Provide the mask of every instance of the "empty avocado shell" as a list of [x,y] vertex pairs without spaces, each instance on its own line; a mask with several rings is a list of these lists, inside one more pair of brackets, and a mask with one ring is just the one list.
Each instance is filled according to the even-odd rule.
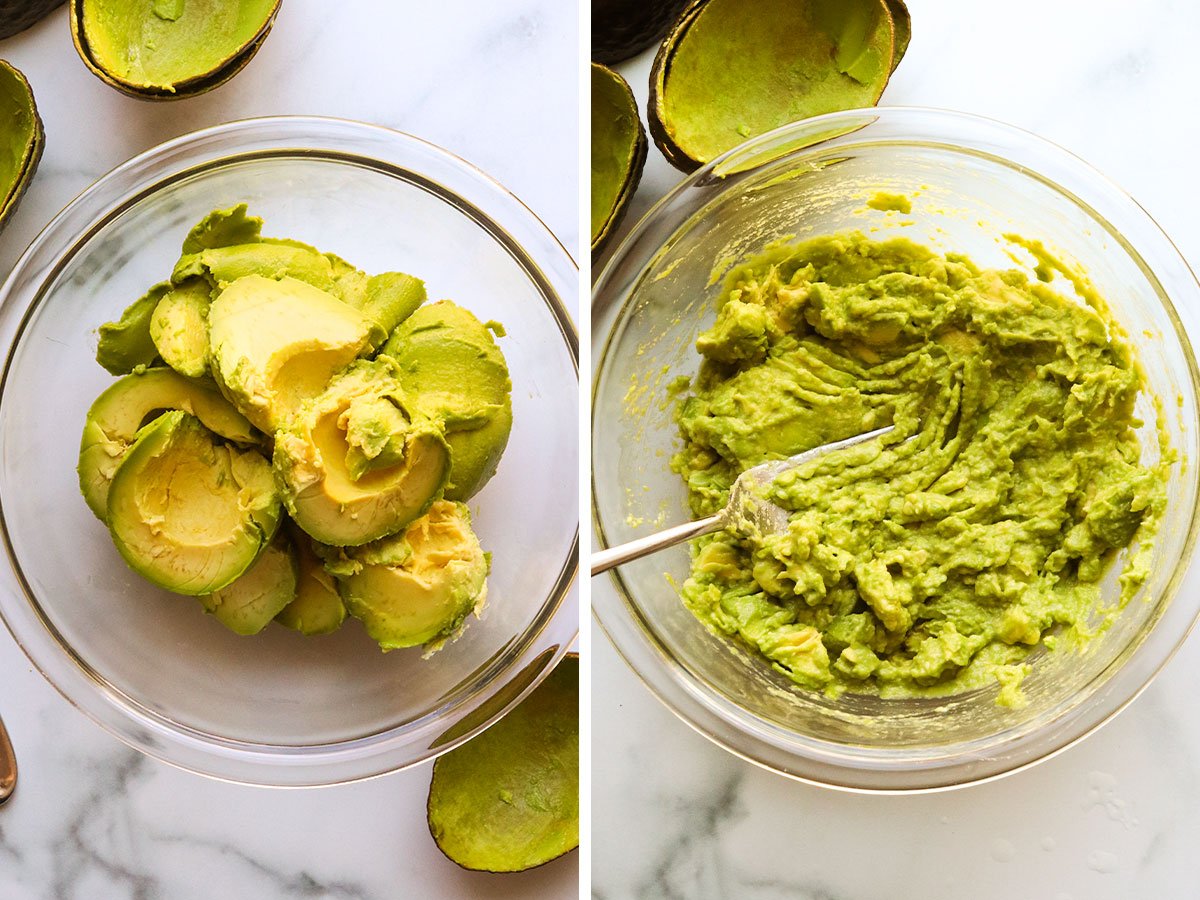
[[690,0],[592,0],[591,18],[592,30],[592,60],[609,65],[619,63],[636,55],[660,40],[667,32],[672,22]]
[[62,4],[66,0],[0,0],[0,41],[23,31],[35,24]]
[[518,872],[542,865],[576,848],[579,842],[579,774],[578,655],[571,654],[520,704],[482,734],[436,760],[427,805],[428,825],[440,851],[465,869],[494,872]]
[[71,0],[70,15],[72,35],[77,51],[89,69],[109,85],[134,97],[151,100],[168,100],[194,96],[219,87],[243,69],[265,41],[281,4],[281,0],[228,0],[219,4],[206,0]]
[[29,83],[17,69],[0,59],[0,121],[7,124],[0,132],[0,231],[13,212],[32,179],[44,149],[45,135]]
[[619,74],[594,62],[591,68],[591,243],[593,258],[599,255],[618,227],[639,182],[647,155],[647,138],[639,117],[635,98],[629,86]]
[[795,121],[834,111],[871,106],[879,100],[893,69],[896,56],[896,27],[891,6],[900,0],[696,0],[679,18],[656,56],[651,75],[648,117],[652,136],[670,163],[688,173],[750,138]]
[[893,58],[891,68],[893,73],[908,49],[911,38],[911,17],[904,0],[885,0],[889,12],[893,20],[894,36]]

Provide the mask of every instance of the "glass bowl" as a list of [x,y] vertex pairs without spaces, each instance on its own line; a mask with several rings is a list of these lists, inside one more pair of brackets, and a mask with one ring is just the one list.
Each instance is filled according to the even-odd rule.
[[[963,252],[985,267],[1034,269],[1033,258],[1007,255],[1006,232],[1042,240],[1053,253],[1081,264],[1140,349],[1149,389],[1166,403],[1165,428],[1183,461],[1170,466],[1168,508],[1153,555],[1152,575],[1106,633],[1083,652],[1040,653],[1023,685],[1029,704],[1018,711],[996,705],[996,686],[936,699],[885,700],[860,694],[833,700],[797,687],[733,641],[708,633],[683,605],[670,581],[681,583],[689,571],[689,550],[683,546],[624,566],[612,576],[613,591],[596,586],[593,605],[598,621],[625,659],[664,703],[700,732],[748,760],[806,781],[850,789],[878,791],[932,790],[991,778],[1043,759],[1071,744],[1112,716],[1142,690],[1184,639],[1200,610],[1200,591],[1180,591],[1197,532],[1197,365],[1184,327],[1195,328],[1200,287],[1176,249],[1136,202],[1074,156],[1030,134],[987,120],[943,111],[885,108],[833,114],[791,125],[744,144],[688,178],[661,201],[626,239],[598,280],[594,292],[593,498],[596,533],[602,546],[620,543],[688,518],[683,482],[667,466],[679,440],[667,389],[674,379],[698,372],[695,335],[713,322],[722,270],[770,242],[859,228],[877,238],[901,235],[945,251]],[[1159,459],[1152,398],[1143,395],[1137,408],[1144,461]],[[870,211],[866,201],[879,190],[913,195],[911,215]],[[1102,588],[1107,602],[1117,599],[1119,560]],[[1071,296],[1062,278],[1052,285]]]
[[[349,121],[285,117],[234,122],[170,141],[118,167],[65,208],[25,251],[0,293],[0,335],[9,352],[0,389],[0,512],[10,567],[3,567],[0,614],[29,659],[67,699],[122,740],[152,756],[193,771],[234,781],[279,786],[330,784],[391,772],[449,750],[500,717],[552,669],[577,634],[578,610],[568,593],[577,568],[577,433],[578,399],[577,336],[568,307],[577,295],[577,268],[543,223],[500,185],[448,152],[405,134]],[[197,602],[155,589],[124,566],[105,528],[84,505],[74,474],[80,433],[90,402],[113,380],[94,360],[96,328],[169,273],[187,229],[209,211],[241,202],[265,219],[265,234],[296,238],[338,254],[367,271],[402,270],[426,279],[431,299],[451,298],[508,329],[501,343],[513,376],[514,428],[497,474],[469,504],[481,543],[493,554],[488,607],[461,638],[426,660],[418,649],[383,654],[352,618],[334,635],[307,638],[273,624],[255,638],[238,637],[204,614]]]

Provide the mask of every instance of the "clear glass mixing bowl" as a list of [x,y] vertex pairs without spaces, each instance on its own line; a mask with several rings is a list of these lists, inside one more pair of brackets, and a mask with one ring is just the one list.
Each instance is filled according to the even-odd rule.
[[[179,138],[131,160],[100,180],[59,214],[23,255],[0,292],[0,340],[10,349],[0,388],[0,510],[9,565],[1,572],[0,615],[32,662],[66,698],[121,739],[152,756],[194,771],[241,782],[274,785],[330,784],[394,771],[451,748],[498,718],[550,671],[577,634],[578,610],[568,594],[577,567],[577,337],[570,313],[578,293],[576,265],[543,224],[499,184],[448,152],[406,135],[350,121],[288,117],[235,122]],[[239,638],[202,613],[197,601],[156,590],[127,568],[80,496],[74,469],[86,409],[112,378],[93,360],[96,328],[169,273],[188,227],[209,211],[240,202],[265,219],[265,233],[296,238],[340,255],[368,271],[403,270],[425,279],[432,299],[449,297],[508,329],[501,343],[513,376],[514,430],[496,476],[469,504],[480,539],[493,559],[488,608],[460,639],[426,660],[419,649],[382,654],[354,619],[334,635],[306,638],[274,624],[255,638]]]
[[[682,604],[670,580],[681,583],[690,568],[686,546],[625,565],[593,593],[594,614],[622,655],[666,705],[703,734],[747,759],[800,779],[843,788],[882,791],[937,789],[998,776],[1058,752],[1108,719],[1141,691],[1184,639],[1200,610],[1200,591],[1180,590],[1197,532],[1197,366],[1185,328],[1196,329],[1200,287],[1177,250],[1138,204],[1080,160],[1033,135],[980,118],[933,110],[884,108],[829,115],[780,129],[737,148],[687,179],[656,206],[621,246],[597,282],[594,293],[593,498],[596,533],[605,547],[687,519],[684,484],[667,466],[678,440],[667,385],[699,370],[693,339],[714,320],[720,270],[774,240],[861,229],[880,239],[898,234],[945,251],[961,252],[987,267],[1035,266],[1029,255],[1010,258],[1006,232],[1041,240],[1060,257],[1080,264],[1139,346],[1149,389],[1166,403],[1165,429],[1184,460],[1170,467],[1169,502],[1148,581],[1104,636],[1083,652],[1040,655],[1024,685],[1029,705],[1017,711],[996,706],[996,687],[935,699],[887,700],[849,693],[837,701],[802,690],[726,638],[709,634]],[[1138,403],[1144,460],[1160,457],[1151,396]],[[870,211],[865,203],[877,191],[911,194],[912,214]],[[1106,599],[1118,596],[1119,559],[1104,586]],[[1052,286],[1072,295],[1060,277]]]

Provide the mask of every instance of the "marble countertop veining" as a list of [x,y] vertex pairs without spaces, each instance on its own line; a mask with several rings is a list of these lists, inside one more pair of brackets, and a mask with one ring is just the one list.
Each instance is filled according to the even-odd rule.
[[[577,4],[540,0],[405,2],[286,0],[269,39],[249,66],[225,87],[201,97],[167,104],[143,103],[116,93],[88,72],[73,50],[65,7],[24,34],[0,43],[0,56],[22,69],[32,83],[47,132],[47,149],[35,182],[0,240],[0,277],[5,276],[25,246],[59,209],[103,173],[146,148],[199,127],[262,114],[314,114],[359,119],[411,132],[457,153],[498,179],[529,205],[575,255],[578,241]],[[440,855],[423,820],[430,765],[359,784],[303,791],[266,790],[221,783],[170,768],[128,749],[67,704],[32,668],[5,630],[0,629],[0,712],[12,736],[22,769],[18,792],[0,811],[0,900],[284,900],[391,900],[395,898],[564,898],[578,896],[578,853],[521,875],[498,876],[464,872]]]
[[[1128,710],[1083,743],[1027,771],[984,785],[947,793],[902,797],[856,796],[795,783],[734,758],[685,726],[651,696],[601,635],[593,647],[593,722],[593,894],[596,900],[922,900],[967,897],[977,900],[1125,900],[1144,897],[1194,898],[1200,890],[1200,709],[1194,699],[1200,679],[1200,637],[1193,635],[1158,680]],[[1148,0],[1135,8],[1115,0],[1076,3],[1051,0],[967,3],[956,0],[907,0],[913,16],[913,43],[882,99],[883,104],[946,107],[997,118],[1039,133],[1083,157],[1131,193],[1170,234],[1194,268],[1200,265],[1200,223],[1195,214],[1195,159],[1200,119],[1191,113],[1200,76],[1200,6],[1174,0]],[[681,177],[652,145],[643,185],[625,228]],[[651,52],[621,67],[644,107]],[[611,590],[606,580],[595,579],[593,591]]]

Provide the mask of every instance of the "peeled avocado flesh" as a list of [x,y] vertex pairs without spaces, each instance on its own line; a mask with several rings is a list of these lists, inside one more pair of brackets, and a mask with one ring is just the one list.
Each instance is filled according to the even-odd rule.
[[128,374],[140,366],[150,366],[158,359],[158,351],[151,332],[153,316],[159,302],[171,289],[170,283],[163,282],[153,287],[124,310],[119,320],[101,325],[98,332],[97,362],[113,375]]
[[203,425],[223,438],[244,445],[257,444],[262,438],[251,425],[217,390],[215,384],[189,380],[166,368],[152,368],[121,378],[100,395],[89,410],[82,436],[78,468],[81,490],[88,505],[99,518],[106,520],[109,485],[116,470],[142,426],[152,415],[164,410],[179,409],[196,416]]
[[400,388],[416,410],[442,424],[451,450],[452,467],[444,496],[451,500],[465,500],[476,494],[494,474],[506,446],[512,426],[511,385],[506,362],[489,329],[469,311],[445,299],[418,309],[397,328],[381,352],[395,360]]
[[403,532],[361,548],[344,550],[344,571],[350,573],[339,579],[340,592],[350,613],[362,621],[368,633],[386,650],[425,645],[432,650],[459,631],[469,613],[480,610],[486,600],[487,559],[470,525],[470,517],[465,505],[442,500],[433,504],[428,513],[410,524]]
[[[398,382],[396,365],[384,356],[374,361],[359,361],[331,381],[324,393],[305,405],[302,412],[289,428],[276,433],[274,465],[288,509],[297,524],[318,541],[338,546],[357,546],[394,533],[421,515],[442,495],[450,472],[451,453],[439,423],[407,410],[407,398]],[[381,407],[388,411],[386,419],[379,419]]]
[[579,847],[579,771],[578,656],[566,656],[536,689],[514,709],[480,735],[439,758],[434,765],[427,807],[428,826],[438,847],[450,860],[467,869],[494,872],[519,872],[543,864]]
[[151,338],[158,354],[167,365],[181,374],[191,378],[199,378],[208,374],[208,312],[210,304],[210,288],[204,280],[196,278],[187,280],[165,293],[154,308],[149,325]]
[[332,376],[370,348],[370,324],[360,313],[324,291],[289,276],[276,281],[256,274],[237,278],[218,295],[209,309],[210,365],[223,392],[253,424],[269,433],[291,422],[303,401],[322,392]]
[[633,93],[622,77],[606,67],[593,63],[591,69],[591,238],[593,254],[600,253],[622,219],[639,182],[647,152],[647,142]]
[[[777,480],[771,494],[790,514],[787,530],[768,536],[722,532],[698,539],[681,598],[713,633],[734,635],[797,685],[831,695],[850,692],[891,697],[940,696],[991,686],[1000,705],[1022,706],[1021,685],[1037,648],[1099,631],[1145,584],[1175,452],[1159,433],[1160,451],[1144,463],[1137,406],[1147,389],[1133,346],[1076,267],[1054,260],[1038,242],[1007,238],[1036,257],[1040,282],[1019,271],[984,270],[960,254],[944,255],[904,239],[877,242],[855,231],[774,247],[734,268],[726,278],[715,323],[695,343],[705,362],[675,414],[685,442],[670,464],[687,482],[692,510],[697,519],[720,510],[739,471],[892,423],[895,434],[823,457]],[[1120,598],[1102,598],[1101,582],[1118,554],[1137,539],[1120,566]],[[1071,285],[1065,295],[1046,283],[1060,276]]]
[[786,124],[833,111],[871,106],[878,101],[891,73],[895,56],[895,28],[888,4],[882,0],[761,0],[748,9],[740,0],[707,0],[686,12],[664,44],[652,71],[651,129],[668,159],[679,168],[691,170],[750,138]]
[[267,461],[255,450],[239,450],[223,444],[192,415],[178,410],[167,412],[142,428],[115,472],[108,494],[107,519],[115,544],[131,568],[156,585],[186,595],[210,594],[230,584],[251,566],[274,535],[281,517],[281,506]]
[[283,626],[306,635],[316,635],[332,633],[341,626],[346,616],[345,606],[339,594],[335,580],[325,569],[322,560],[313,550],[311,538],[299,528],[289,523],[289,530],[298,563],[298,576],[295,599],[275,616],[275,620]]
[[[125,561],[151,582],[178,593],[196,595],[220,622],[239,634],[256,634],[272,620],[307,635],[334,632],[347,617],[346,593],[384,649],[422,644],[432,648],[459,632],[467,614],[484,603],[488,564],[463,507],[441,501],[457,459],[463,497],[492,475],[512,424],[508,371],[489,329],[468,312],[445,301],[427,308],[424,282],[399,271],[370,276],[339,257],[299,241],[261,236],[262,221],[243,204],[211,212],[187,233],[170,281],[157,285],[101,330],[97,358],[113,373],[128,373],[97,398],[84,425],[78,472],[84,500],[109,529]],[[390,334],[405,366],[379,351]],[[276,536],[285,505],[291,516],[286,533]]]
[[72,0],[78,44],[90,63],[115,81],[142,91],[173,93],[194,82],[210,78],[247,53],[252,53],[279,6],[276,0],[94,0]]
[[199,597],[204,609],[230,630],[245,636],[257,634],[296,599],[299,574],[297,556],[285,532],[280,530],[273,541],[267,546],[248,570],[229,585],[215,592]]
[[[30,85],[23,75],[7,62],[0,60],[0,122],[4,122],[4,128],[0,130],[0,229],[13,212],[33,177],[44,148],[44,132]],[[0,22],[0,32],[5,26]]]

